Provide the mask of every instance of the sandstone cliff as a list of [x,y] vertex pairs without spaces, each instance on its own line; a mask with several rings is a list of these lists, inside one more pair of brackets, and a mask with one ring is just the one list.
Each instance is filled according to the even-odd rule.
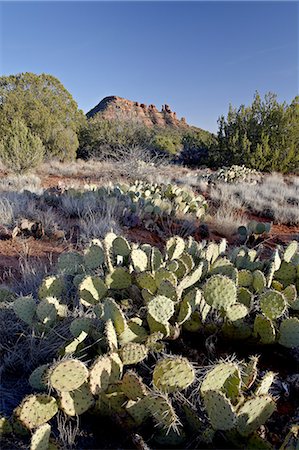
[[148,106],[142,103],[136,102],[115,96],[104,97],[102,101],[87,113],[88,118],[92,117],[96,114],[101,113],[106,119],[123,118],[130,120],[137,120],[147,126],[151,127],[155,125],[161,127],[171,126],[177,128],[187,128],[188,126],[186,123],[185,118],[178,119],[175,112],[173,112],[167,104],[163,105],[161,111],[158,110],[155,105],[152,104]]

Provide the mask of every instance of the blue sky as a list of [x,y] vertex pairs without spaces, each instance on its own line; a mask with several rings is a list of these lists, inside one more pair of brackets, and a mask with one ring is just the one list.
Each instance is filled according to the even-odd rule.
[[179,117],[185,116],[189,123],[216,132],[218,116],[227,112],[229,103],[237,105],[251,103],[255,89],[263,94],[269,91],[277,92],[279,100],[290,102],[298,93],[298,34],[299,8],[297,2],[84,2],[24,2],[1,2],[0,7],[0,71],[2,75],[28,71],[38,73],[50,73],[59,78],[85,112],[94,106],[106,95],[116,95],[149,104],[154,103],[159,109],[163,103],[168,103]]

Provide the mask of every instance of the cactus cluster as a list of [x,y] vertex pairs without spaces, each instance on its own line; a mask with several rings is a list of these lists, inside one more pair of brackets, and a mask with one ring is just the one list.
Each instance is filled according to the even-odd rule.
[[233,183],[246,181],[246,183],[256,183],[260,177],[261,173],[253,169],[248,168],[244,166],[233,165],[229,167],[223,167],[214,172],[204,173],[200,173],[198,176],[199,181],[207,181],[209,184],[218,182],[227,183]]
[[[292,349],[299,347],[298,291],[299,285],[299,267],[298,244],[292,241],[285,249],[279,248],[266,260],[261,258],[258,251],[244,246],[228,251],[225,240],[218,243],[197,242],[191,236],[187,241],[176,235],[167,240],[163,251],[147,244],[132,244],[126,238],[110,233],[102,240],[95,240],[81,253],[66,253],[59,257],[56,273],[42,281],[37,297],[19,297],[11,303],[15,314],[38,335],[46,339],[63,322],[66,339],[55,360],[46,362],[32,371],[28,381],[32,391],[17,408],[14,415],[21,425],[33,431],[32,448],[38,448],[39,442],[49,443],[51,430],[48,423],[59,410],[72,417],[90,412],[100,415],[119,416],[131,430],[140,427],[150,420],[156,425],[155,442],[170,446],[181,445],[189,429],[195,429],[204,443],[212,442],[218,432],[225,433],[228,440],[238,439],[242,444],[260,439],[256,433],[275,411],[276,401],[270,393],[275,374],[269,372],[259,375],[256,357],[246,362],[219,362],[207,370],[203,367],[199,372],[187,355],[177,355],[169,351],[172,341],[187,333],[196,333],[199,340],[216,334],[230,340],[241,339],[257,346],[270,344]],[[9,429],[4,418],[2,428]]]
[[261,222],[251,221],[246,225],[248,226],[240,226],[238,229],[238,233],[242,242],[243,243],[247,242],[250,238],[253,243],[257,243],[259,238],[259,237],[268,235],[270,233],[271,227],[271,223],[269,222]]

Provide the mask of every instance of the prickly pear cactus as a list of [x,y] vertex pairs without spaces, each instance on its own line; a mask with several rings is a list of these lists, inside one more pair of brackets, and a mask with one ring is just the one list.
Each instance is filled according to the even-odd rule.
[[86,366],[80,360],[74,359],[66,359],[59,362],[49,369],[48,378],[50,386],[60,392],[66,392],[73,391],[77,389],[86,382],[89,374]]
[[154,369],[153,376],[153,383],[154,387],[164,393],[168,393],[177,392],[185,389],[193,383],[195,379],[195,371],[193,367],[190,363],[186,358],[178,357],[169,357],[161,360],[157,363]]
[[18,408],[17,413],[18,418],[21,422],[25,426],[30,429],[36,428],[44,424],[50,420],[58,412],[58,408],[57,403],[54,397],[48,395],[42,394],[32,395],[25,397],[22,403]]

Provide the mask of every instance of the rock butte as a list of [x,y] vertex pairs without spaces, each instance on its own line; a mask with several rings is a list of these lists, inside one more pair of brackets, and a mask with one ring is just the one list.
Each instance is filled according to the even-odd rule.
[[171,126],[177,128],[185,128],[189,127],[186,123],[185,117],[178,119],[176,113],[172,111],[167,104],[163,105],[161,111],[158,110],[155,105],[151,104],[148,106],[142,103],[132,101],[116,96],[107,96],[97,105],[86,114],[89,119],[98,113],[101,113],[104,118],[109,119],[124,118],[132,120],[136,119],[148,127],[156,126],[163,127]]

